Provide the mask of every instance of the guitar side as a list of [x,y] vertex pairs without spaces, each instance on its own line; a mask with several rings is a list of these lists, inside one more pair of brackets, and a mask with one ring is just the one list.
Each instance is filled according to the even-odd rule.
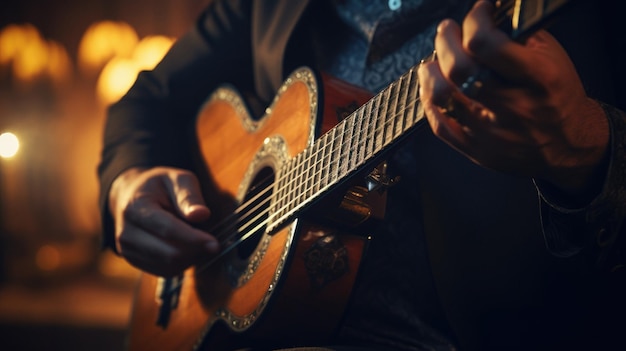
[[[146,274],[141,277],[133,310],[128,343],[131,350],[157,349],[180,350],[204,349],[215,350],[234,348],[243,345],[282,342],[289,344],[322,340],[334,332],[347,304],[367,240],[362,237],[348,234],[304,220],[297,220],[282,226],[277,232],[255,234],[253,249],[242,253],[236,249],[207,268],[200,266],[185,270],[175,306],[170,309],[165,327],[156,325],[162,302],[158,299],[159,278]],[[199,150],[206,168],[199,173],[207,173],[211,184],[205,196],[212,211],[213,225],[227,217],[244,201],[248,189],[253,186],[261,174],[277,172],[281,163],[299,153],[313,142],[318,122],[319,84],[310,70],[304,69],[295,72],[287,79],[263,118],[257,121],[252,119],[241,98],[232,89],[220,89],[208,100],[198,116],[196,128]]]

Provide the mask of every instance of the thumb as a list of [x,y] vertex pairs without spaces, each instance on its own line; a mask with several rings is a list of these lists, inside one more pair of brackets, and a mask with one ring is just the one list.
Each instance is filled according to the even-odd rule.
[[208,219],[211,213],[202,196],[202,192],[197,177],[191,172],[178,172],[171,176],[171,189],[175,206],[177,207],[177,212],[187,221],[198,223]]

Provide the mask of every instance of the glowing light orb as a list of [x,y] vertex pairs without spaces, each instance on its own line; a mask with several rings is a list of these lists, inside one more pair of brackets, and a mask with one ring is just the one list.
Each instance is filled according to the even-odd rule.
[[14,156],[18,152],[19,148],[19,140],[14,134],[10,133],[4,133],[0,135],[0,157],[5,158],[10,158]]

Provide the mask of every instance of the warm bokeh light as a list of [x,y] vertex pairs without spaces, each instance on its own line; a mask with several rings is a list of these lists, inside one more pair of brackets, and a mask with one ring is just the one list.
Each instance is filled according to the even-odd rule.
[[129,58],[121,57],[116,57],[109,61],[104,68],[101,73],[97,83],[97,93],[99,100],[105,104],[109,104],[116,101],[124,95],[132,85],[136,79],[140,71],[153,69],[161,60],[165,54],[173,44],[174,39],[163,36],[150,36],[141,40],[135,48]]
[[49,42],[44,39],[36,28],[29,24],[17,25],[13,24],[6,27],[0,31],[0,64],[5,65],[11,64],[13,74],[19,81],[30,81],[38,77],[47,77],[51,78],[55,81],[63,81],[71,74],[71,63],[66,49],[59,43],[51,41]]
[[37,39],[24,43],[16,53],[13,60],[13,72],[18,79],[25,80],[30,80],[45,72],[48,60],[48,49],[46,44],[39,36]]
[[48,44],[48,57],[47,74],[54,80],[52,81],[61,82],[66,81],[72,74],[72,63],[66,49],[59,43],[51,40]]
[[23,47],[25,43],[35,42],[41,40],[38,30],[33,26],[29,24],[19,25],[13,24],[7,26],[0,31],[0,64],[7,64],[13,60]]
[[93,24],[86,30],[80,42],[78,52],[78,61],[82,72],[87,73],[97,72],[105,66],[108,61],[115,57],[130,57],[139,40],[137,33],[129,24],[123,22],[111,21],[102,21]]
[[123,96],[133,84],[138,74],[138,70],[135,63],[131,60],[118,58],[110,61],[103,69],[97,83],[97,93],[98,97],[103,103],[108,104],[117,100]]
[[133,51],[133,60],[137,65],[139,70],[149,70],[154,68],[161,60],[174,43],[174,39],[169,37],[157,35],[149,36],[142,39]]
[[10,158],[16,155],[19,149],[19,140],[16,135],[7,132],[0,134],[0,157],[5,158]]

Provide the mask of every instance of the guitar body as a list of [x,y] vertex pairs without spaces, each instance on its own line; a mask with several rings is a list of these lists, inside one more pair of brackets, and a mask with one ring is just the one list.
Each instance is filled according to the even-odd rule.
[[[364,237],[329,228],[307,218],[305,214],[287,222],[271,233],[255,224],[237,231],[233,237],[219,238],[224,247],[247,234],[245,243],[236,247],[212,264],[189,268],[173,283],[176,293],[163,299],[163,279],[145,273],[141,277],[133,310],[128,343],[131,350],[191,350],[196,349],[221,350],[249,346],[269,345],[276,346],[322,342],[336,331],[349,299],[367,241]],[[324,82],[330,92],[342,92],[346,97],[325,95],[326,105],[320,110],[319,81],[309,69],[300,69],[290,76],[279,90],[274,101],[261,119],[253,120],[241,97],[233,89],[221,88],[211,96],[199,113],[196,127],[198,146],[205,168],[198,172],[204,180],[205,197],[212,211],[212,220],[207,229],[217,226],[232,217],[240,205],[259,194],[257,189],[269,189],[264,198],[271,202],[272,187],[282,164],[301,152],[315,140],[316,130],[324,131],[337,123],[337,107],[349,104],[359,106],[368,95],[352,90],[331,79]],[[321,114],[332,116],[322,121]],[[266,206],[266,202],[259,202],[259,206]]]

